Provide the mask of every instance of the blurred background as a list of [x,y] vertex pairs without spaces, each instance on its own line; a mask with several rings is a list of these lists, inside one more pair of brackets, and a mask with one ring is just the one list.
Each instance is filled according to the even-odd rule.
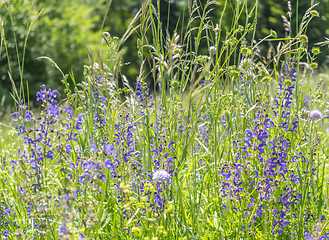
[[[83,78],[83,65],[89,65],[87,45],[95,58],[98,56],[97,51],[102,52],[104,64],[109,56],[102,37],[102,32],[107,31],[111,36],[120,38],[125,32],[129,24],[143,3],[143,0],[115,0],[111,1],[95,0],[41,0],[37,1],[21,0],[0,0],[1,35],[0,58],[0,102],[2,106],[13,106],[14,102],[10,94],[13,90],[8,73],[10,68],[12,78],[18,89],[21,81],[20,67],[24,58],[23,82],[28,84],[31,102],[35,101],[35,93],[40,89],[40,85],[44,84],[48,87],[63,92],[64,87],[61,82],[62,74],[50,63],[44,59],[36,59],[41,56],[47,56],[55,61],[64,74],[74,73],[75,80],[79,83]],[[292,22],[292,36],[296,35],[296,15],[300,23],[305,12],[310,6],[310,0],[303,0],[294,1],[259,0],[258,17],[256,39],[261,39],[270,34],[270,29],[274,29],[279,37],[286,37],[285,24],[287,20]],[[160,18],[163,24],[163,31],[173,34],[176,28],[179,33],[187,22],[189,0],[160,0]],[[121,67],[120,71],[126,76],[130,83],[134,83],[139,72],[141,61],[137,54],[138,50],[136,44],[139,37],[138,33],[132,33],[120,48],[123,49],[122,63],[127,63]],[[328,21],[329,15],[329,0],[322,0],[316,9],[321,14],[311,22],[307,31],[309,50],[316,43],[325,41],[325,37],[329,35]],[[214,26],[219,22],[225,0],[216,0],[217,4],[212,6],[209,20]],[[233,14],[232,10],[238,2],[233,0],[229,2],[223,18],[223,29],[229,30]],[[318,71],[325,72],[328,67],[329,48],[326,46],[321,49],[322,53],[317,60],[319,66]],[[206,40],[201,47],[201,51],[207,52],[208,47]],[[205,4],[207,0],[198,0],[201,6]],[[265,44],[265,54],[271,46]],[[251,8],[255,1],[247,1]],[[5,48],[4,41],[7,43]]]

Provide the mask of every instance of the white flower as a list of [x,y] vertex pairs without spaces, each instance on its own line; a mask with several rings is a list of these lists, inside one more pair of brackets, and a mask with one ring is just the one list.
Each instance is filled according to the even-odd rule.
[[159,181],[169,180],[170,178],[170,174],[165,170],[160,170],[160,169],[156,171],[153,174],[153,180],[161,180]]
[[216,53],[216,47],[214,46],[210,46],[209,48],[209,52],[212,56],[213,55]]
[[321,118],[322,118],[322,113],[320,111],[316,110],[312,110],[310,113],[310,118],[313,120],[317,120]]
[[242,71],[245,70],[253,69],[255,66],[254,62],[249,58],[245,58],[241,59],[241,60],[239,64],[239,67]]
[[245,58],[241,59],[241,60],[239,64],[239,67],[242,73],[243,71],[244,75],[248,76],[249,77],[255,78],[256,77],[254,73],[253,72],[253,71],[255,67],[255,63],[249,58]]
[[310,112],[308,110],[302,109],[299,115],[299,117],[303,120],[308,120],[310,116]]

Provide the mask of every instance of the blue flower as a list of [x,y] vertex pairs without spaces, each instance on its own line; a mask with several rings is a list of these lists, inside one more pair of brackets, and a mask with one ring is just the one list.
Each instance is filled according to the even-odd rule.
[[51,159],[52,160],[53,160],[53,156],[54,152],[50,150],[47,152],[47,158]]
[[13,121],[18,121],[20,116],[21,115],[17,112],[15,112],[10,115],[13,115],[14,117]]
[[59,228],[59,236],[61,236],[61,237],[65,235],[63,234],[65,234],[67,230],[66,231],[66,226],[64,225],[60,225]]
[[313,239],[311,234],[310,233],[306,233],[304,234],[305,240],[312,240]]
[[46,89],[45,85],[41,85],[41,89],[39,93],[38,91],[36,95],[37,97],[37,101],[45,101],[47,98]]
[[52,105],[50,105],[44,110],[47,110],[49,115],[50,115],[54,118],[58,118],[59,110],[58,106],[54,105],[50,104]]

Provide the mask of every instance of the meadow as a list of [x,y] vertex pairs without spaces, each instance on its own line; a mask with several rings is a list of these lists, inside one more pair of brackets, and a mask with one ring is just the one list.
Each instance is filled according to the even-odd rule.
[[[85,66],[83,81],[77,81],[72,72],[66,75],[49,56],[42,58],[62,73],[65,92],[61,93],[42,84],[36,96],[37,104],[30,104],[28,86],[23,80],[18,87],[13,81],[12,97],[16,100],[16,107],[11,114],[4,114],[0,123],[0,220],[1,239],[141,239],[145,240],[176,239],[297,239],[329,239],[328,196],[328,112],[327,77],[317,73],[317,57],[327,42],[312,46],[308,45],[307,29],[310,22],[319,15],[315,8],[322,7],[312,2],[298,26],[285,18],[286,35],[279,38],[273,29],[264,39],[255,39],[258,5],[248,8],[245,0],[235,7],[230,29],[222,29],[221,18],[217,23],[208,17],[215,2],[210,0],[201,8],[196,1],[190,1],[190,17],[186,29],[178,29],[173,33],[164,32],[159,17],[158,6],[147,0],[136,14],[127,31],[121,38],[115,38],[106,32],[102,33],[104,58],[89,51],[90,66]],[[130,83],[122,71],[121,46],[132,32],[138,32],[140,37],[137,42],[138,54],[141,63],[140,72],[134,84]],[[200,52],[199,45],[207,43],[208,52]],[[230,6],[227,0],[224,10]]]

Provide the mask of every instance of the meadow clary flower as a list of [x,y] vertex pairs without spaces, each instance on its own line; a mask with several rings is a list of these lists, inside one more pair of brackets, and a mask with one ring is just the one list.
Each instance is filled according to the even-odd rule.
[[312,110],[310,113],[310,118],[313,120],[317,120],[321,118],[322,118],[322,113],[318,110]]
[[309,106],[310,103],[312,99],[309,95],[305,95],[304,100],[304,104],[305,106]]
[[38,91],[36,95],[37,97],[37,101],[41,100],[44,101],[47,99],[47,94],[45,85],[43,85],[45,84],[41,85],[41,89],[39,93]]
[[162,170],[160,169],[156,171],[153,174],[153,180],[159,180],[161,181],[168,180],[170,179],[170,175],[166,170]]

